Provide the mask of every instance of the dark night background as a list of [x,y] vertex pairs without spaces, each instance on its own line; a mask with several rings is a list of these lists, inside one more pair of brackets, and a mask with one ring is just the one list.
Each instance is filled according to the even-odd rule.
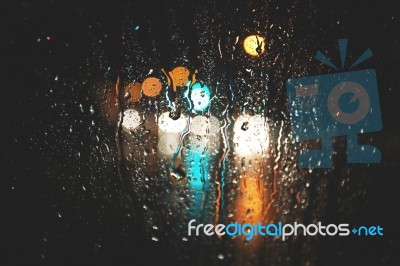
[[[64,1],[16,1],[1,5],[1,42],[2,132],[1,158],[2,202],[1,265],[140,265],[171,261],[170,254],[163,247],[148,240],[133,223],[122,194],[121,185],[115,177],[116,167],[112,161],[93,161],[89,151],[83,148],[95,138],[87,126],[92,120],[90,116],[81,113],[76,104],[81,102],[86,109],[90,106],[89,84],[97,77],[96,68],[105,68],[90,60],[93,54],[102,56],[102,62],[111,68],[104,75],[111,83],[115,81],[123,60],[121,56],[121,36],[124,14],[140,17],[150,14],[161,19],[155,27],[162,60],[168,64],[170,38],[161,18],[164,10],[170,7],[180,20],[188,25],[186,38],[190,41],[190,10],[198,1],[171,1],[170,5],[153,1],[112,1],[108,3]],[[351,184],[361,183],[367,193],[348,207],[354,211],[349,221],[354,224],[379,224],[384,227],[385,237],[363,239],[353,238],[342,246],[341,242],[328,239],[323,241],[316,254],[318,265],[400,265],[397,213],[399,209],[400,165],[399,111],[400,87],[400,4],[396,1],[316,1],[299,3],[295,12],[293,44],[305,46],[303,57],[308,59],[319,49],[330,54],[335,62],[336,42],[339,38],[349,38],[349,52],[354,57],[370,47],[375,56],[362,65],[362,69],[376,68],[384,130],[374,135],[383,155],[382,164],[372,167],[373,177],[355,176]],[[302,265],[304,260],[295,260],[303,250],[295,244],[292,248],[293,257],[289,265]],[[324,218],[335,223],[337,210],[334,204]],[[112,126],[107,125],[99,135],[113,132]],[[68,129],[71,123],[74,129],[72,134],[64,135],[64,128]],[[329,188],[334,196],[338,189],[333,181]],[[277,10],[275,16],[284,18],[285,12]],[[104,41],[100,44],[94,41],[99,39]],[[309,65],[318,63],[306,61]],[[76,156],[78,148],[82,153]]]

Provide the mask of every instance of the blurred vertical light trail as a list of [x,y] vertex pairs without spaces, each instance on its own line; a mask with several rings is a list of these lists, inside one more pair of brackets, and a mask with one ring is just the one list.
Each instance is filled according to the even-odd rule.
[[[264,168],[266,157],[265,155],[268,150],[269,136],[268,126],[264,117],[259,115],[249,116],[240,115],[236,120],[234,126],[234,152],[236,155],[235,166],[238,170],[235,177],[239,182],[237,195],[234,201],[235,210],[233,215],[234,221],[244,224],[257,224],[258,222],[265,223],[264,217],[269,198],[266,196],[268,189],[265,185],[265,178]],[[245,265],[249,265],[248,257],[254,256],[252,263],[256,263],[257,259],[254,254],[258,254],[261,250],[264,239],[264,237],[257,235],[247,242],[244,235],[235,239],[236,247],[239,251],[234,263]]]
[[185,157],[185,165],[187,169],[187,175],[189,186],[189,218],[192,219],[202,220],[201,214],[204,209],[207,195],[210,188],[209,181],[209,173],[210,155],[209,155],[206,147],[200,147],[189,147]]

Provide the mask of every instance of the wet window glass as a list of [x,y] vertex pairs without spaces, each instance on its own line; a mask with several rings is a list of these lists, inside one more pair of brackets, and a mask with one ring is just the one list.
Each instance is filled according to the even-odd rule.
[[[150,1],[68,3],[61,1],[15,3],[9,14],[5,15],[4,50],[10,57],[5,71],[4,108],[7,135],[4,156],[7,168],[0,171],[9,181],[6,205],[9,218],[9,250],[5,260],[17,265],[35,264],[64,265],[207,265],[356,265],[360,263],[395,265],[398,259],[394,253],[396,228],[392,218],[398,181],[399,157],[395,150],[399,145],[396,104],[399,94],[399,49],[397,31],[399,24],[399,4],[386,2],[368,3],[362,8],[350,1],[323,3],[315,1]],[[300,234],[282,240],[278,225],[293,224],[348,224],[349,237]],[[384,227],[385,237],[357,236],[364,226]],[[217,224],[230,225],[235,234],[216,235]],[[261,234],[257,226],[273,224],[267,236]],[[332,92],[325,92],[324,83],[332,87]],[[355,86],[351,77],[364,86]]]

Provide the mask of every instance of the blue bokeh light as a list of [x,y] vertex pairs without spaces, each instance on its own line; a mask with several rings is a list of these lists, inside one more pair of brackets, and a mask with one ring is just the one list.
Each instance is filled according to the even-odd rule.
[[[193,104],[193,110],[197,112],[205,111],[209,106],[210,104],[210,90],[207,85],[203,85],[203,86],[199,83],[195,83],[191,88],[191,90],[190,99]],[[189,90],[188,88],[187,93],[188,95]]]

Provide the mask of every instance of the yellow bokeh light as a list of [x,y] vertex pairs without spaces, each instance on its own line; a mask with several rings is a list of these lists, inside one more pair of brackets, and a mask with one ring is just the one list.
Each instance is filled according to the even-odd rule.
[[127,98],[125,98],[131,102],[139,102],[142,96],[141,94],[142,90],[142,84],[135,82],[127,85],[124,89],[124,95],[128,97]]
[[173,88],[176,93],[177,87],[183,87],[188,83],[189,79],[189,71],[187,68],[183,67],[176,67],[170,72],[169,73],[173,81]]
[[266,42],[265,38],[259,35],[251,35],[247,37],[246,37],[243,43],[243,47],[246,53],[252,56],[258,56],[264,53],[265,53],[266,48],[265,47],[265,42]]
[[142,90],[145,95],[151,97],[155,97],[159,95],[161,93],[162,87],[161,81],[157,78],[153,77],[150,77],[145,79],[142,85]]

